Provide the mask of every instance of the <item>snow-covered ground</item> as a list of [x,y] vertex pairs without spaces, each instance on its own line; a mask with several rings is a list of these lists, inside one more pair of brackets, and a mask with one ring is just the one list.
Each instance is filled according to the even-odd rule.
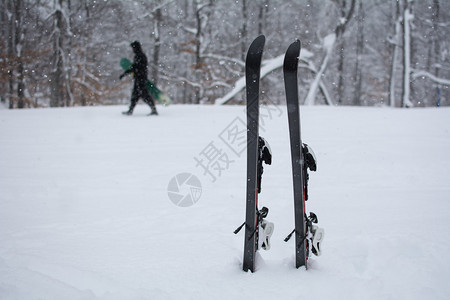
[[[302,139],[314,149],[318,162],[318,172],[310,174],[310,198],[306,208],[316,213],[326,233],[322,257],[311,257],[309,270],[294,268],[294,240],[284,243],[283,238],[293,229],[293,203],[287,119],[285,107],[262,107],[261,133],[270,143],[273,154],[273,165],[265,167],[259,204],[270,208],[268,220],[275,223],[271,250],[260,253],[256,273],[242,272],[243,232],[235,236],[232,231],[243,222],[245,213],[245,159],[241,142],[245,112],[242,106],[193,106],[173,105],[167,108],[159,107],[160,117],[147,117],[148,107],[138,106],[133,117],[122,116],[125,106],[54,109],[0,110],[0,299],[354,299],[450,299],[450,108],[406,109],[336,107],[302,107]],[[185,172],[202,184],[182,185],[177,194],[175,176]],[[192,206],[182,207],[174,204],[177,195],[186,196]]]

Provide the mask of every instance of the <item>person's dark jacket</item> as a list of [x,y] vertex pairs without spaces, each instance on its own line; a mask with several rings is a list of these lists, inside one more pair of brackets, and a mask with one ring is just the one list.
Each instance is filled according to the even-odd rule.
[[125,74],[134,73],[135,86],[144,87],[145,87],[147,79],[147,76],[148,64],[146,55],[143,52],[141,46],[139,42],[132,42],[131,46],[135,55],[133,63],[131,67],[122,74],[123,77]]

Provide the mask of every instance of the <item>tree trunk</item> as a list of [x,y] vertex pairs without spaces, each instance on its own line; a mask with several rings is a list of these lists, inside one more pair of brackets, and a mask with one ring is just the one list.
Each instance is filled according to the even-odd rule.
[[343,101],[344,95],[344,70],[345,50],[345,39],[342,39],[340,42],[339,52],[338,65],[337,69],[338,73],[338,103],[341,104],[346,101]]
[[23,36],[22,27],[22,0],[15,0],[14,16],[15,22],[15,31],[14,44],[17,68],[17,108],[25,108],[24,90],[25,86],[24,84],[24,80],[22,54],[22,46],[23,48],[22,41]]
[[[8,28],[9,28],[7,12],[7,5],[6,0],[1,0],[0,3],[0,32],[1,36],[6,37],[7,37],[8,33]],[[6,86],[7,80],[3,80],[4,78],[2,73],[0,73],[2,80],[0,80],[0,102],[5,104],[6,100],[5,93],[3,93],[3,90],[6,90],[7,84]],[[1,55],[2,55],[6,56],[7,42],[4,38],[0,42]],[[6,73],[8,69],[9,68],[6,68]]]
[[[440,47],[439,30],[438,32],[439,26],[439,21],[440,7],[439,0],[433,0],[433,10],[434,10],[432,18],[433,28],[433,37],[434,53],[434,57],[433,61],[439,62],[440,51]],[[441,85],[437,84],[436,87],[436,106],[440,106]],[[435,64],[434,69],[434,73],[435,77],[439,78],[439,68],[437,64]]]
[[241,48],[241,57],[244,62],[246,58],[247,46],[248,48],[247,41],[247,9],[246,0],[242,0],[242,27],[240,32]]
[[[339,47],[338,68],[337,66],[338,76],[338,104],[342,104],[344,96],[345,82],[344,66],[345,62],[345,48],[346,42],[345,44],[345,39],[341,39],[338,43]],[[346,2],[347,1],[343,0],[341,2],[340,10],[341,14],[341,19],[344,19],[346,14]],[[342,31],[342,35],[343,33],[345,31]]]
[[[65,98],[64,104],[67,108],[73,104],[73,97],[71,81],[72,71],[72,59],[71,50],[73,46],[73,35],[69,33],[68,38],[67,56],[66,54],[67,61],[64,64],[66,69],[67,69],[64,73],[64,80],[65,94],[64,98]],[[68,10],[67,14],[68,16],[68,30],[66,31],[70,32],[72,31],[71,8],[71,0],[67,0],[67,4]]]
[[58,107],[63,105],[64,93],[63,94],[64,71],[63,55],[62,51],[63,47],[63,35],[62,4],[62,0],[55,0],[54,32],[53,55],[54,59],[53,64],[54,70],[52,78],[53,78],[51,85],[52,90],[50,104],[51,107]]
[[158,7],[154,10],[154,37],[153,35],[154,40],[153,63],[153,67],[151,80],[156,86],[158,82],[159,66],[159,61],[161,44],[160,29],[162,21],[162,12],[161,7],[159,7],[161,5],[161,1],[159,0],[155,2]]
[[410,83],[411,77],[410,78],[411,72],[411,33],[410,22],[413,18],[411,11],[411,4],[409,0],[404,0],[403,25],[403,80],[402,103],[402,107],[411,107],[412,105],[410,98],[410,91],[411,87]]
[[[326,51],[325,55],[320,68],[315,77],[310,87],[307,95],[305,101],[305,105],[313,105],[315,101],[316,96],[320,81],[328,65],[329,60],[331,56],[336,43],[336,40],[341,38],[344,32],[345,32],[346,26],[350,20],[353,14],[355,5],[355,0],[351,1],[350,8],[344,18],[340,18],[336,27],[333,33],[328,35],[324,38],[323,47]],[[341,5],[345,6],[345,0]]]
[[[80,60],[81,62],[80,70],[81,74],[80,76],[81,84],[84,85],[86,81],[87,65],[87,57],[88,53],[87,46],[85,43],[84,47],[84,51],[82,52]],[[86,24],[86,28],[90,28],[90,9],[88,4],[88,0],[85,0],[83,5],[84,7],[83,8],[85,12],[86,21],[85,22]],[[81,92],[81,98],[80,100],[81,106],[86,106],[88,102],[88,100],[86,96],[86,92],[83,90]],[[83,89],[83,87],[80,88]]]
[[258,35],[260,35],[264,34],[266,26],[266,16],[269,10],[269,0],[264,0],[266,1],[258,2],[259,7],[258,24]]
[[[201,55],[202,31],[202,19],[201,14],[202,4],[199,3],[199,0],[197,0],[196,3],[195,13],[196,23],[197,28],[195,40],[195,48],[196,46],[195,53],[195,71],[194,69],[196,81],[199,82],[201,81],[201,64],[202,60]],[[201,96],[200,94],[200,90],[198,87],[194,87],[195,91],[195,94],[194,103],[199,105]]]
[[389,87],[389,105],[394,108],[396,104],[395,101],[395,87],[397,72],[396,73],[397,67],[397,63],[399,51],[400,42],[401,24],[400,9],[400,5],[399,1],[396,1],[396,11],[394,23],[394,34],[392,42],[393,44],[393,53],[392,57],[390,74]]
[[8,91],[9,109],[13,109],[14,107],[14,63],[15,49],[14,44],[15,44],[14,40],[15,36],[15,21],[13,15],[14,15],[13,4],[13,0],[9,0],[7,3],[8,19],[9,17],[8,24],[8,46],[7,44],[8,50],[7,49],[8,57]]
[[357,33],[356,56],[356,61],[354,78],[355,84],[355,89],[354,93],[353,104],[357,106],[361,105],[362,83],[362,70],[361,68],[362,56],[364,48],[364,27],[365,13],[363,7],[363,0],[359,0],[358,16],[357,23]]

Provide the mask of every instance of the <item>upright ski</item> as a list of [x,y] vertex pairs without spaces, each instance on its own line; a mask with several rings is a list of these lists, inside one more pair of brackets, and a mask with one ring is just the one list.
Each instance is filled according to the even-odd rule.
[[262,54],[265,41],[265,37],[261,35],[253,41],[248,51],[246,61],[246,81],[247,103],[247,177],[246,200],[246,221],[233,232],[236,234],[245,226],[243,270],[254,272],[256,251],[260,248],[267,250],[271,248],[270,239],[274,229],[274,224],[266,220],[269,211],[267,207],[258,208],[258,195],[261,191],[261,185],[263,170],[263,163],[270,165],[272,160],[272,155],[270,147],[267,141],[263,138],[259,136],[259,89],[260,71]]
[[284,60],[283,68],[287,106],[289,127],[292,165],[293,180],[294,202],[295,226],[294,232],[295,234],[295,244],[296,268],[303,266],[307,267],[307,247],[306,238],[307,232],[305,216],[305,198],[303,186],[304,179],[303,175],[304,162],[302,152],[302,145],[300,129],[300,113],[298,97],[298,85],[297,78],[298,62],[301,46],[300,41],[298,39],[290,45],[286,52]]
[[255,272],[255,254],[258,247],[258,228],[259,218],[257,209],[258,193],[257,179],[258,157],[259,119],[259,90],[260,70],[263,50],[265,42],[265,38],[262,34],[254,40],[250,46],[247,54],[245,71],[246,75],[247,116],[247,176],[246,199],[246,217],[245,222],[236,232],[245,225],[244,251],[243,262],[243,270]]
[[297,78],[298,62],[301,46],[300,41],[298,39],[290,45],[286,53],[283,66],[287,106],[290,138],[292,165],[293,180],[294,202],[295,228],[285,239],[287,242],[295,232],[295,246],[296,268],[303,266],[307,269],[307,263],[310,247],[313,254],[318,256],[322,253],[320,246],[324,236],[324,230],[313,224],[318,222],[317,216],[311,212],[309,217],[306,216],[305,201],[308,200],[308,180],[309,178],[308,169],[315,172],[317,167],[315,156],[311,148],[307,145],[302,143],[301,137],[300,114],[300,110],[298,96],[298,85]]

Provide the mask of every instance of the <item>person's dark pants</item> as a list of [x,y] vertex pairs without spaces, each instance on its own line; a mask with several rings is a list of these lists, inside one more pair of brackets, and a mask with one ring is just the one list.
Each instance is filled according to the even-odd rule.
[[131,102],[129,110],[131,112],[133,111],[139,99],[140,98],[151,107],[152,111],[157,109],[156,108],[153,99],[150,95],[145,85],[141,85],[135,84],[134,88],[133,89],[131,98]]

